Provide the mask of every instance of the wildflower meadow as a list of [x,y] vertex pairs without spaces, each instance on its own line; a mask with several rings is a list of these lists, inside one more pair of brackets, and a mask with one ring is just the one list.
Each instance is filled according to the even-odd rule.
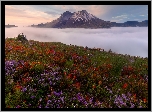
[[58,42],[42,42],[31,40],[24,42],[15,38],[6,38],[5,41],[5,104],[6,108],[148,108],[148,58],[145,58],[127,55],[118,54],[111,52],[103,51],[96,49],[73,45],[68,45]]

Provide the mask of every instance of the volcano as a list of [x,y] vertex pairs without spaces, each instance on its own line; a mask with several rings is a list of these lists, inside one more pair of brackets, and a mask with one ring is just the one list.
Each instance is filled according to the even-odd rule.
[[68,11],[67,11],[62,14],[61,15],[60,17],[55,20],[51,21],[53,22],[48,22],[44,24],[39,24],[34,26],[39,27],[54,28],[110,28],[110,21],[105,21],[101,19],[98,18],[92,14],[89,13],[85,10],[81,10],[83,11],[80,11],[72,13]]

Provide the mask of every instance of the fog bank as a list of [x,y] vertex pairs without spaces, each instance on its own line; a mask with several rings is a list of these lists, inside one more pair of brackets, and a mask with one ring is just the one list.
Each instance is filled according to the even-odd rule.
[[72,28],[64,29],[44,28],[40,28],[22,27],[17,27],[13,28],[5,28],[5,38],[8,37],[16,37],[19,33],[23,33],[27,38],[29,40],[34,40],[44,42],[61,42],[66,44],[70,44],[82,46],[87,46],[91,48],[95,47],[98,48],[102,48],[106,50],[107,51],[110,49],[114,52],[122,54],[128,54],[132,56],[135,56],[148,57],[148,27],[113,27],[110,29],[90,29]]

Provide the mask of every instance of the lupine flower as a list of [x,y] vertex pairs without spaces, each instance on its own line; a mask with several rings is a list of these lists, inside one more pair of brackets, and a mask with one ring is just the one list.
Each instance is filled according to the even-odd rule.
[[82,101],[82,98],[79,92],[77,95],[76,95],[78,100],[81,101]]
[[50,100],[48,100],[47,103],[48,104],[52,101]]
[[42,99],[42,98],[40,98],[39,100],[41,103]]
[[49,97],[51,97],[51,95],[46,95]]
[[64,96],[59,98],[61,99],[61,100],[64,104]]
[[49,84],[52,85],[52,81],[50,81]]
[[131,107],[129,108],[134,108],[135,105],[132,103],[131,102]]
[[32,99],[36,97],[35,96],[31,96]]
[[47,106],[45,106],[45,108],[50,108]]
[[93,98],[92,96],[89,100],[90,104],[92,103],[93,99]]
[[42,108],[41,104],[38,108]]
[[20,104],[19,106],[18,104],[16,108],[21,108]]
[[31,104],[27,105],[30,106],[31,106]]
[[27,88],[22,88],[22,92],[28,91],[27,90]]
[[59,96],[62,94],[62,91],[58,93],[54,91],[54,93],[53,91],[54,95]]

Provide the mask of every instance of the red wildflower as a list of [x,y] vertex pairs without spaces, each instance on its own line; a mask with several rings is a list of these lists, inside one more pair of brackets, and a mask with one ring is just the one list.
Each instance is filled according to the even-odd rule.
[[72,77],[72,74],[70,74],[66,77],[69,79],[73,78]]
[[98,68],[94,69],[97,71],[100,69]]
[[55,54],[55,51],[54,50],[50,50],[49,53],[54,54]]
[[123,86],[124,89],[127,88],[128,84],[126,82]]
[[135,97],[136,97],[136,94],[132,95]]
[[147,102],[146,98],[144,98],[143,101],[145,104]]
[[90,98],[89,97],[89,96],[86,96],[85,98],[88,102]]
[[15,87],[16,90],[19,90],[23,87],[17,84]]
[[24,63],[25,67],[28,67],[30,65],[28,64],[30,63],[26,62]]
[[136,98],[136,94],[133,95],[133,100],[136,101],[137,101]]
[[106,77],[108,77],[108,74],[105,74]]
[[94,74],[93,76],[95,79],[96,75],[96,74]]
[[73,80],[77,79],[76,78],[76,76],[74,74]]
[[72,84],[78,89],[80,89],[80,83],[78,82],[76,84]]

